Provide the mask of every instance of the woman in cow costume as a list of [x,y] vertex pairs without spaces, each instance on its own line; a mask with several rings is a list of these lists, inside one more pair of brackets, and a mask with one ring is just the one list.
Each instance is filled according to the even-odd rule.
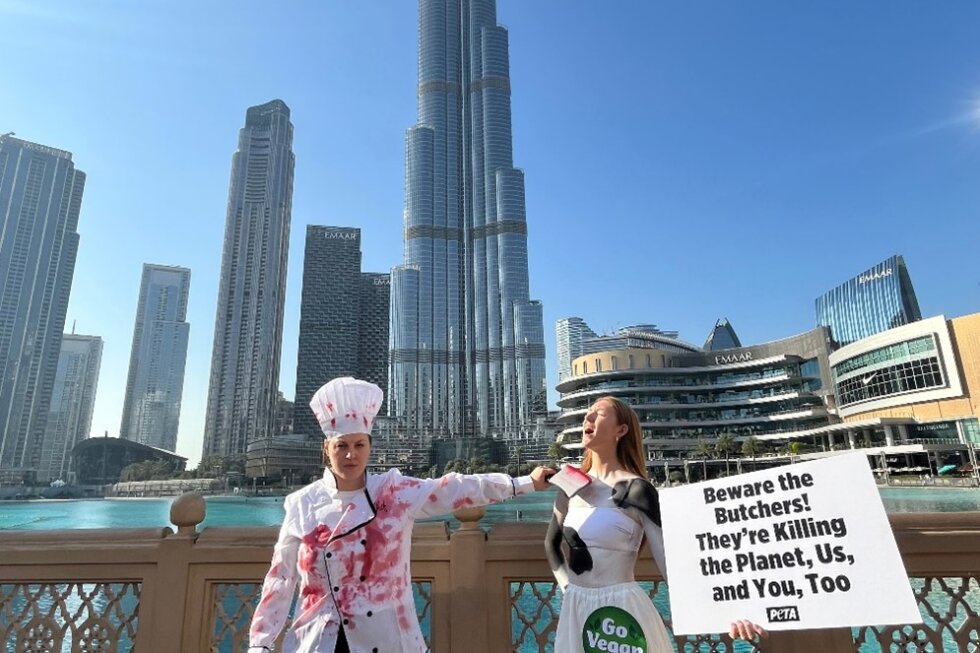
[[[674,650],[663,622],[647,594],[634,581],[634,566],[644,537],[662,575],[666,578],[664,547],[657,492],[647,479],[639,420],[632,408],[614,397],[604,397],[594,403],[584,416],[582,445],[585,449],[577,493],[558,493],[545,544],[549,562],[563,595],[554,648],[555,653],[582,653],[587,650],[641,650],[645,653],[666,653]],[[730,636],[750,639],[766,633],[763,629],[748,621],[739,621],[732,624]],[[622,636],[615,649],[608,649],[599,640],[613,629]],[[605,630],[593,627],[597,623],[605,623]]]
[[282,648],[287,653],[421,653],[427,648],[420,630],[413,600],[409,565],[412,529],[415,519],[443,514],[460,508],[497,502],[547,486],[546,477],[555,471],[539,467],[528,477],[512,478],[506,474],[447,475],[439,479],[419,479],[403,476],[396,468],[379,475],[365,473],[371,448],[370,432],[384,394],[375,384],[347,377],[335,379],[318,390],[310,404],[325,435],[324,450],[330,464],[323,478],[288,496],[284,501],[285,517],[251,625],[249,653],[270,652],[287,618],[298,584],[299,596]]

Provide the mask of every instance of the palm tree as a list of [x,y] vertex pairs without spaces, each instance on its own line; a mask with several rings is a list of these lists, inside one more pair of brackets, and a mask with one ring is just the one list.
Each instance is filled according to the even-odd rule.
[[707,480],[706,459],[713,456],[714,450],[712,446],[702,438],[699,438],[696,444],[693,452],[695,457],[699,457],[702,461],[703,475],[702,480]]
[[726,476],[730,474],[730,454],[734,452],[736,448],[734,439],[730,434],[724,433],[717,438],[714,447],[715,452],[721,455],[724,455],[726,464]]
[[564,449],[561,443],[556,441],[549,445],[548,450],[548,456],[551,462],[557,465],[558,463],[564,455]]
[[754,437],[750,437],[744,441],[743,440],[741,451],[744,456],[755,457],[761,453],[762,449],[760,441]]
[[787,444],[785,449],[792,461],[792,459],[800,454],[803,447],[802,443],[798,441],[792,441]]

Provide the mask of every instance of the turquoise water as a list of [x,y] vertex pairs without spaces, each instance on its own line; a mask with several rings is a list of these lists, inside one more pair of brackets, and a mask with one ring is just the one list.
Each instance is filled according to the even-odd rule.
[[[38,500],[22,502],[0,502],[0,529],[46,530],[96,528],[149,528],[169,526],[169,511],[173,498],[140,499]],[[883,504],[888,512],[960,512],[980,510],[980,489],[942,488],[881,488]],[[252,497],[208,497],[205,526],[278,526],[283,518],[282,497]],[[486,516],[482,522],[486,526],[501,521],[546,522],[550,517],[554,491],[550,490],[519,497],[505,503],[488,507]],[[447,519],[455,526],[451,517],[443,517],[435,520]]]

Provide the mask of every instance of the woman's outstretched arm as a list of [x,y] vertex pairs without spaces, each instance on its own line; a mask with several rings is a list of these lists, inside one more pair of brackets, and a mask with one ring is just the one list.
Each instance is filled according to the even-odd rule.
[[481,506],[501,502],[519,495],[546,488],[546,478],[555,471],[544,467],[538,467],[528,476],[513,478],[503,473],[469,474],[449,473],[438,479],[420,479],[402,476],[398,470],[392,470],[394,482],[398,484],[400,496],[411,504],[416,517],[428,517],[446,514],[461,508]]

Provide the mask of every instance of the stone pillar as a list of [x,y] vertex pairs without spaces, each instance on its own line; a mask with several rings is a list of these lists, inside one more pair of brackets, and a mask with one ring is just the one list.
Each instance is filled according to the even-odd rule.
[[450,610],[451,626],[450,637],[452,644],[448,650],[472,653],[488,653],[487,608],[485,572],[486,550],[486,535],[477,522],[486,514],[483,507],[459,509],[452,514],[461,522],[461,527],[450,537],[450,574],[453,597]]
[[850,430],[846,431],[849,447],[852,449],[856,449],[856,441],[854,431]]
[[206,517],[206,504],[202,495],[196,492],[190,492],[177,497],[171,504],[170,521],[178,527],[176,533],[161,540],[156,575],[152,591],[141,596],[139,627],[135,644],[139,650],[160,651],[167,649],[175,651],[193,651],[199,646],[200,634],[190,627],[184,628],[188,605],[194,588],[190,581],[190,563],[195,543],[200,534],[197,529]]
[[890,447],[894,446],[894,437],[892,427],[893,426],[885,424],[883,426],[886,443],[886,445]]

